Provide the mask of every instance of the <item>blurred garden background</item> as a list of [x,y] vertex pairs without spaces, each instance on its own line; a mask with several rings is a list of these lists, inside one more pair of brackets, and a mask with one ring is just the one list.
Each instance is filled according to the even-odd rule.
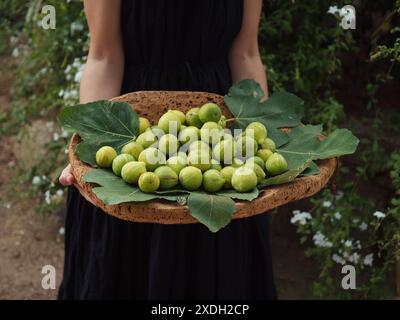
[[[312,199],[291,204],[272,213],[272,248],[278,292],[281,299],[390,299],[400,296],[400,9],[400,1],[264,0],[263,15],[260,31],[260,44],[271,91],[286,90],[304,98],[306,105],[308,123],[325,123],[324,131],[329,132],[338,127],[348,127],[361,139],[357,154],[342,159],[336,174],[330,185]],[[56,298],[56,290],[43,290],[41,286],[41,268],[49,263],[57,269],[57,284],[61,280],[63,255],[65,189],[58,184],[58,176],[67,162],[66,147],[69,135],[59,127],[56,117],[61,107],[78,103],[79,83],[87,55],[89,37],[83,11],[82,1],[2,0],[0,4],[0,274],[0,298]],[[357,271],[357,290],[342,290],[342,265],[353,264]],[[42,29],[43,5],[53,5],[56,10],[56,29]],[[345,14],[343,5],[353,5],[356,11],[356,29],[346,29],[340,24]]]

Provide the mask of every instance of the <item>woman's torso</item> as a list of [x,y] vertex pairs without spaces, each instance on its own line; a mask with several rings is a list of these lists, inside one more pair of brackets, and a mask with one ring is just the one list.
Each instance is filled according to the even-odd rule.
[[125,58],[125,74],[122,92],[142,90],[200,90],[221,93],[225,93],[231,83],[228,61],[228,54],[233,40],[241,28],[243,0],[122,0],[121,21]]

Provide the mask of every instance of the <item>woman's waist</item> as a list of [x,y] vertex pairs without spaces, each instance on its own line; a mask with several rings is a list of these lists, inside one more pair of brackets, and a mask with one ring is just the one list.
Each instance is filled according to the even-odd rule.
[[186,60],[166,62],[161,63],[157,62],[146,62],[138,63],[135,61],[125,61],[125,67],[132,71],[145,71],[149,72],[153,71],[162,72],[187,71],[191,72],[203,70],[208,69],[212,69],[225,68],[229,66],[228,59],[226,58],[221,58],[219,59],[208,60],[202,61],[194,61]]

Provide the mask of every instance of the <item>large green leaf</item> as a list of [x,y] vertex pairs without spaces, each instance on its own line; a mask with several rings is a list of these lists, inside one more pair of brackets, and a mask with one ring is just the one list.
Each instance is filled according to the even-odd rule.
[[304,170],[301,174],[301,176],[310,176],[319,174],[319,168],[317,164],[313,161],[311,161],[310,164],[310,166]]
[[[337,129],[329,135],[321,142],[319,138],[322,133],[322,125],[315,126],[311,125],[305,126],[292,129],[289,133],[289,142],[285,145],[277,150],[280,153],[286,158],[290,170],[299,168],[305,163],[314,160],[325,159],[354,153],[358,145],[359,141],[348,129]],[[315,166],[313,170],[315,171]]]
[[280,92],[274,93],[267,101],[261,101],[263,97],[263,93],[258,83],[253,80],[247,79],[239,82],[230,88],[229,92],[225,97],[225,102],[235,118],[233,124],[233,128],[237,128],[244,129],[249,123],[258,121],[264,124],[269,129],[269,135],[275,142],[278,147],[288,142],[288,138],[286,134],[278,130],[280,128],[291,128],[299,125],[304,113],[304,103],[301,99],[294,95],[286,92]]
[[272,177],[264,179],[261,183],[259,183],[257,187],[261,189],[267,186],[278,185],[287,183],[292,181],[296,179],[303,171],[309,167],[311,163],[309,162],[304,163],[301,167],[287,171],[285,173]]
[[244,193],[240,193],[238,192],[233,189],[226,190],[222,190],[216,193],[218,195],[224,196],[228,197],[232,199],[241,200],[251,201],[255,199],[259,196],[259,190],[256,188],[252,190],[252,191]]
[[61,112],[59,116],[60,124],[67,129],[77,132],[82,139],[87,143],[91,145],[109,145],[119,150],[122,146],[130,141],[137,135],[139,124],[138,117],[136,113],[128,103],[122,102],[115,102],[102,100],[85,104],[65,107]]
[[121,178],[114,175],[111,171],[103,169],[92,169],[83,176],[83,181],[89,183],[94,183],[101,186],[93,188],[93,191],[99,199],[103,201],[105,204],[112,205],[130,202],[142,202],[157,199],[163,199],[171,201],[177,201],[178,195],[173,195],[153,193],[151,194],[142,192],[139,188],[126,184]]
[[97,166],[96,161],[96,153],[99,148],[104,145],[102,145],[92,144],[88,142],[84,141],[81,141],[76,147],[75,151],[80,160],[93,166]]
[[231,220],[235,211],[235,202],[231,198],[224,196],[215,195],[204,193],[198,192],[194,192],[189,195],[187,202],[191,215],[208,228],[212,232],[216,232],[227,225]]

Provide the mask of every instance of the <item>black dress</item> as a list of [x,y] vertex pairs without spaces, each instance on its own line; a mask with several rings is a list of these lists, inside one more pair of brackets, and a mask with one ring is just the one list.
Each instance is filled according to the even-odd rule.
[[[70,187],[67,202],[64,278],[59,293],[59,299],[274,299],[276,295],[273,280],[268,234],[268,220],[267,215],[232,221],[227,227],[214,234],[201,224],[187,225],[165,225],[136,223],[123,221],[106,214],[86,201],[74,187]],[[122,4],[121,19],[125,56],[125,72],[121,93],[142,90],[195,90],[225,94],[231,85],[230,69],[227,60],[228,52],[235,35],[239,32],[242,20],[243,0],[124,0]]]

